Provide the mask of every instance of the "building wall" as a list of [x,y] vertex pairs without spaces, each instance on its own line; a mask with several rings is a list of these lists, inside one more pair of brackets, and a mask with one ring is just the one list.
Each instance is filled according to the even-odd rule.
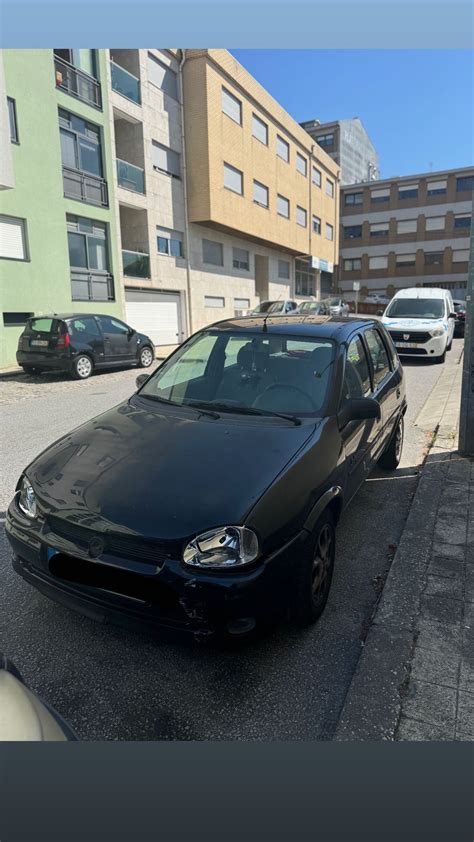
[[324,151],[341,167],[341,186],[357,183],[362,181],[375,180],[379,178],[379,156],[359,117],[326,123],[321,123],[317,120],[305,121],[301,125],[317,143],[324,136],[332,135],[332,143],[324,143]]
[[[28,254],[27,262],[0,258],[1,312],[30,312],[37,314],[52,312],[108,312],[121,314],[122,307],[116,246],[112,160],[110,152],[110,144],[107,97],[104,97],[104,110],[100,111],[57,89],[55,85],[53,50],[4,50],[3,54],[7,95],[15,98],[20,143],[11,147],[16,187],[2,192],[2,214],[26,219]],[[64,198],[58,117],[58,105],[101,126],[103,155],[109,192],[109,208],[100,208],[90,204]],[[110,254],[110,269],[115,281],[115,302],[73,302],[71,296],[70,273],[66,224],[67,213],[107,222]],[[22,327],[3,326],[3,317],[0,326],[0,367],[15,364],[15,354]],[[102,82],[106,77],[105,58],[100,50],[99,71]]]
[[[474,175],[474,170],[469,168],[440,173],[432,173],[348,186],[341,191],[340,288],[346,293],[352,290],[353,280],[361,283],[362,291],[392,294],[396,289],[418,285],[441,285],[453,289],[458,296],[466,289],[468,261],[457,259],[469,249],[470,228],[455,227],[455,216],[472,215],[472,191],[457,190],[457,178]],[[398,195],[401,187],[418,184],[418,196],[403,199]],[[387,256],[387,268],[370,268],[370,258]],[[446,181],[446,192],[429,195],[430,184]],[[371,226],[384,223],[388,226],[388,234],[371,235]],[[413,221],[416,230],[406,233],[398,232],[398,224]],[[375,191],[386,190],[389,194],[385,201],[374,202],[371,195]],[[414,255],[414,265],[396,265],[402,255]],[[361,260],[360,269],[348,270],[345,260]],[[430,253],[440,253],[442,257],[439,263],[432,264]],[[361,226],[361,236],[353,236],[356,232],[349,230]],[[353,204],[354,196],[361,199],[358,204]],[[443,226],[432,230],[432,226],[439,224]]]

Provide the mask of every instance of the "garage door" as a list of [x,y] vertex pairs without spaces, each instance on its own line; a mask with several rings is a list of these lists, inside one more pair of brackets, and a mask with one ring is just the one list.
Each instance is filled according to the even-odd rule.
[[180,294],[162,293],[147,291],[141,291],[125,289],[126,322],[138,331],[147,335],[151,338],[155,345],[176,345],[184,338],[181,333],[180,302]]

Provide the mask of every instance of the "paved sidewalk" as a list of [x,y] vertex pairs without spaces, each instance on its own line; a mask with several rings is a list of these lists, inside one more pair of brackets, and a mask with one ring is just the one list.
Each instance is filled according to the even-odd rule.
[[454,374],[446,369],[440,379],[435,398],[420,414],[417,423],[422,429],[433,411],[439,412],[437,433],[425,463],[402,538],[393,562],[336,730],[335,740],[474,740],[474,460],[460,457],[456,449],[462,367]]

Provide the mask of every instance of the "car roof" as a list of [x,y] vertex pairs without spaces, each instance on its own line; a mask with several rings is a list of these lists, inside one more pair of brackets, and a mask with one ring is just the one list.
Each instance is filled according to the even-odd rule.
[[260,330],[266,334],[313,336],[332,338],[341,341],[358,329],[376,324],[380,325],[379,321],[369,318],[357,318],[330,316],[306,315],[296,313],[288,316],[270,316],[266,318],[259,315],[238,317],[221,321],[208,326],[202,330],[208,329],[224,331],[233,331],[252,334]]
[[64,320],[64,321],[72,319],[88,317],[101,317],[108,316],[118,319],[119,321],[123,321],[120,317],[113,314],[108,314],[86,313],[80,312],[78,313],[68,313],[64,314],[58,313],[50,313],[38,315],[31,316],[29,320],[42,319],[49,319]]
[[448,290],[440,288],[414,287],[416,288],[409,288],[398,291],[394,296],[393,300],[396,298],[406,298],[437,299],[451,293]]

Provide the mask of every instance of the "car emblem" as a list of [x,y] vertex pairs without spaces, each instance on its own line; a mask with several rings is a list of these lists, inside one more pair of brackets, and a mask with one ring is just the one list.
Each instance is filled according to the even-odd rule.
[[102,539],[97,537],[93,537],[89,542],[88,547],[88,551],[89,555],[93,558],[97,558],[103,553],[104,549],[104,543]]
[[403,334],[403,339],[406,341],[408,341],[410,336],[410,334]]

